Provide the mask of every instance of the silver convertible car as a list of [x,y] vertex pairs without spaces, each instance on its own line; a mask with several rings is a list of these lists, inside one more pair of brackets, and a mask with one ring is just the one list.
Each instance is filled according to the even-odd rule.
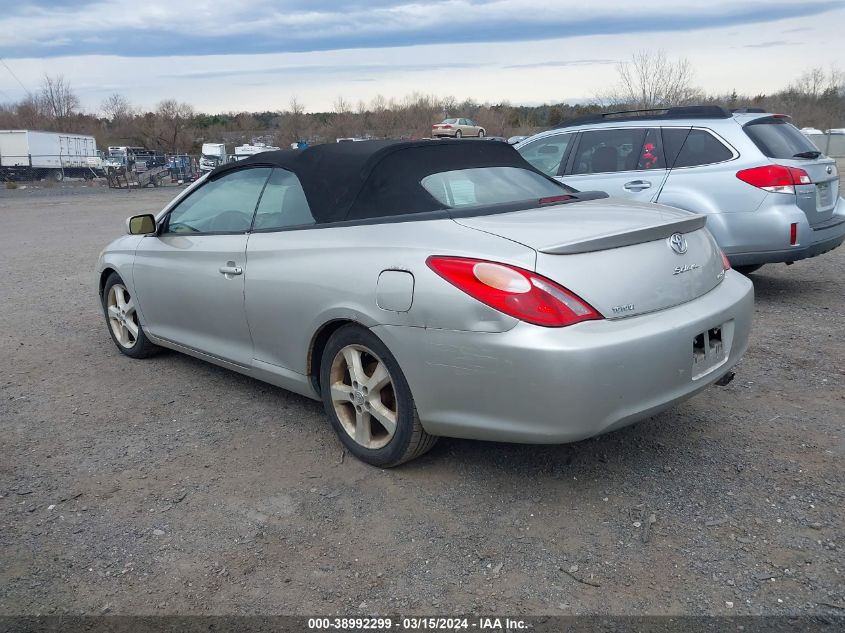
[[323,402],[331,424],[348,450],[370,465],[394,466],[424,453],[441,436],[528,443],[569,443],[633,423],[686,399],[715,382],[726,383],[747,345],[753,309],[752,284],[730,267],[705,225],[706,217],[666,207],[576,191],[539,172],[505,143],[366,141],[260,154],[217,169],[182,193],[157,215],[138,215],[127,220],[128,233],[105,248],[98,262],[99,291],[109,332],[121,353],[143,359],[162,347],[178,350]]

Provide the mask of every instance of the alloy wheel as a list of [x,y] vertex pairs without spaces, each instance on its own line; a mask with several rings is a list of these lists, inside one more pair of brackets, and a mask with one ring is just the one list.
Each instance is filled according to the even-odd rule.
[[134,346],[137,340],[140,327],[134,302],[127,289],[120,283],[110,286],[107,297],[107,312],[110,327],[115,338],[122,347],[130,349]]
[[367,449],[379,449],[387,445],[395,435],[398,417],[398,408],[393,382],[386,364],[374,353],[364,345],[354,344],[340,349],[331,363],[330,374],[331,399],[337,417],[346,433],[358,444]]

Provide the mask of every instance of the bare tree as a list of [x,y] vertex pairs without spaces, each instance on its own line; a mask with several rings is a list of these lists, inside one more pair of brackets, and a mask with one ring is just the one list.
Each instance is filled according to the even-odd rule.
[[341,94],[336,99],[333,104],[333,109],[334,113],[339,114],[344,114],[350,111],[350,105]]
[[124,95],[118,93],[114,93],[102,102],[100,109],[107,119],[115,124],[125,122],[133,116],[134,112],[132,105]]
[[61,74],[54,77],[45,74],[41,85],[40,98],[44,108],[59,128],[66,124],[79,107],[80,103],[77,96]]
[[279,131],[275,136],[277,144],[283,146],[303,140],[305,136],[305,111],[304,106],[299,100],[297,96],[293,94],[289,101],[289,109],[283,113]]
[[37,129],[44,128],[49,126],[51,115],[46,111],[44,101],[39,97],[30,95],[15,106],[15,113],[19,123],[5,126],[7,127],[19,127],[27,129]]
[[833,67],[828,72],[818,66],[806,71],[785,90],[773,96],[772,105],[778,110],[790,113],[796,121],[800,121],[805,125],[827,129],[833,127],[845,117],[845,86],[842,73]]
[[152,129],[148,131],[148,136],[152,137],[154,144],[172,152],[186,152],[193,143],[189,130],[194,114],[194,109],[190,104],[179,102],[174,99],[166,99],[159,103],[152,117],[144,117],[148,124],[152,122]]
[[348,137],[353,132],[354,118],[349,102],[340,94],[333,103],[333,114],[331,117],[331,135],[336,138],[341,138]]
[[837,85],[839,77],[837,72],[833,69],[829,74],[820,67],[814,67],[804,72],[790,88],[803,96],[813,99],[818,99],[829,87]]
[[689,103],[702,98],[702,92],[693,85],[693,70],[688,60],[683,58],[673,61],[668,58],[662,49],[655,52],[640,51],[632,55],[631,60],[617,64],[619,82],[614,91],[600,99],[608,104],[617,106],[621,105],[639,108],[660,108]]

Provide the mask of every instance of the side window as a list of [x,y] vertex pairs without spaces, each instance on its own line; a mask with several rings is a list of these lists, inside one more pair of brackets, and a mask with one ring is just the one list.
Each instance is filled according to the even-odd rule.
[[672,167],[686,167],[711,164],[730,160],[733,156],[732,151],[708,131],[688,128],[663,128],[663,139],[668,165]]
[[265,187],[256,212],[253,229],[257,231],[275,230],[289,227],[314,224],[315,222],[302,187],[297,177],[287,170],[276,168],[271,175]]
[[560,172],[561,162],[566,154],[567,149],[574,134],[568,133],[544,137],[520,147],[519,151],[523,158],[537,169],[549,176],[557,176]]
[[650,128],[647,132],[645,139],[636,169],[639,170],[658,170],[666,168],[665,155],[659,128]]
[[214,180],[205,183],[181,202],[169,212],[166,233],[239,233],[249,231],[259,196],[270,173],[271,168],[254,168],[235,171]]
[[623,129],[597,130],[583,132],[577,148],[572,170],[572,174],[582,174],[603,173],[636,170],[640,159],[646,134],[646,129],[630,128]]

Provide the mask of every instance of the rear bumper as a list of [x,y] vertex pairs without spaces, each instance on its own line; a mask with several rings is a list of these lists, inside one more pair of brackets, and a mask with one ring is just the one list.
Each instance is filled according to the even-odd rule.
[[[394,353],[409,382],[423,426],[432,434],[487,440],[534,443],[565,443],[596,435],[642,420],[686,399],[724,376],[739,361],[747,346],[753,310],[753,289],[750,281],[730,270],[721,284],[706,295],[675,308],[626,319],[586,322],[558,330],[521,323],[505,333],[484,333],[378,325],[372,329]],[[714,327],[723,327],[724,358],[703,370],[693,363],[693,338]]]
[[[802,210],[795,205],[775,205],[761,208],[756,211],[745,213],[714,214],[708,216],[707,225],[733,265],[737,266],[796,261],[817,256],[834,249],[845,241],[845,200],[840,198],[831,218],[822,224],[811,226]],[[797,226],[797,243],[790,246],[790,227],[794,222]]]

